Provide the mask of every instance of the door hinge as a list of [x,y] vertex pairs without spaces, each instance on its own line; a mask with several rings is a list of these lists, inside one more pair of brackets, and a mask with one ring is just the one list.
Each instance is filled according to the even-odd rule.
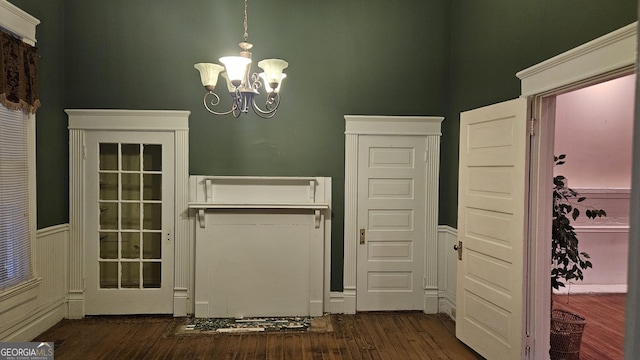
[[86,159],[87,153],[86,145],[83,145],[83,159]]
[[425,151],[424,154],[424,162],[427,162],[428,160],[428,151]]
[[525,347],[525,351],[528,353],[533,345],[532,343],[532,339],[530,335],[526,335],[525,340],[525,344],[524,342]]
[[533,117],[532,117],[529,122],[529,134],[530,136],[534,136],[535,134],[535,123],[536,119]]

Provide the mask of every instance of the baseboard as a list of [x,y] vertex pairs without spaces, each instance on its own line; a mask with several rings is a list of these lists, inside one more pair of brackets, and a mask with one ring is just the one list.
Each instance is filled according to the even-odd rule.
[[439,312],[438,306],[439,308],[438,289],[425,289],[424,292],[423,313],[428,314],[435,314]]
[[330,292],[330,298],[329,302],[328,307],[326,310],[326,312],[334,314],[343,314],[344,312],[344,296],[343,292]]
[[442,298],[439,298],[438,307],[438,312],[441,313],[447,314],[454,322],[456,319],[456,307],[455,303],[444,297],[440,297]]
[[576,284],[572,284],[558,290],[554,290],[554,293],[561,294],[581,294],[614,293],[627,293],[627,284],[607,285],[592,285]]
[[66,317],[69,319],[79,319],[84,318],[84,292],[81,290],[69,290],[67,296],[67,312]]
[[189,299],[188,293],[188,289],[184,288],[174,288],[173,303],[174,304],[173,309],[173,317],[182,317],[187,316],[188,303]]
[[0,342],[23,342],[30,341],[56,324],[65,317],[66,307],[64,302],[60,301],[55,305],[34,314],[6,331],[6,337],[0,338]]

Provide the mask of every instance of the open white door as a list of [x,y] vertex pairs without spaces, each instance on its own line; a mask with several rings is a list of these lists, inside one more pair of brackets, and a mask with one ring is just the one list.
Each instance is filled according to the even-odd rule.
[[519,360],[523,357],[524,311],[524,254],[527,182],[527,99],[521,98],[461,113],[460,126],[459,198],[458,207],[458,251],[456,307],[456,336],[462,341],[487,359]]

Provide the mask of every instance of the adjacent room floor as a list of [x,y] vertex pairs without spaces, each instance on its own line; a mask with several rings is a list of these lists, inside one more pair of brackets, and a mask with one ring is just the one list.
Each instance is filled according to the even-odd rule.
[[553,300],[555,308],[566,310],[579,315],[586,319],[580,350],[580,360],[614,360],[623,359],[624,333],[624,327],[626,294],[608,294],[594,295],[572,294],[570,295],[554,295]]

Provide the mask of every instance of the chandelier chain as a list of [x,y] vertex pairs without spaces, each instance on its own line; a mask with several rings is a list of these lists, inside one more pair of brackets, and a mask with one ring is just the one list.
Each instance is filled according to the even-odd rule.
[[244,3],[244,41],[247,42],[248,36],[248,24],[247,5],[247,0],[245,0]]

